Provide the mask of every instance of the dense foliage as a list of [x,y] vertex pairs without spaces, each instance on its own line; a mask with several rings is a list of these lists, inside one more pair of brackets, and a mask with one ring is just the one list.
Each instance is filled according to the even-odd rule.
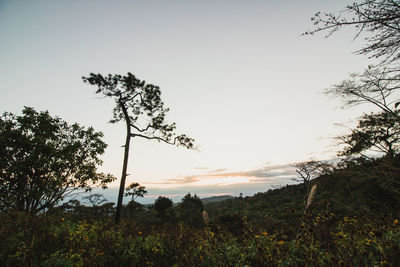
[[[348,217],[337,217],[332,213],[311,213],[300,225],[298,234],[294,239],[271,231],[262,227],[253,227],[244,222],[241,233],[233,233],[221,226],[213,227],[195,228],[182,223],[160,227],[156,226],[148,226],[124,219],[118,227],[110,220],[88,222],[84,220],[77,221],[59,216],[33,217],[15,213],[13,217],[1,216],[0,237],[2,241],[0,245],[0,262],[5,266],[124,266],[242,266],[305,265],[309,266],[366,265],[370,266],[390,264],[400,261],[400,228],[397,219],[391,221],[379,220],[368,220],[354,216]],[[333,219],[337,221],[334,226],[327,228]]]
[[89,190],[95,184],[105,187],[107,183],[113,180],[112,176],[97,172],[97,168],[102,162],[99,156],[104,153],[107,146],[101,139],[103,135],[100,131],[96,133],[92,127],[86,128],[75,123],[71,125],[57,117],[51,117],[48,112],[37,112],[33,108],[25,107],[20,116],[5,112],[0,118],[0,211],[5,212],[16,210],[29,212],[33,214],[49,210],[67,195],[79,189]]

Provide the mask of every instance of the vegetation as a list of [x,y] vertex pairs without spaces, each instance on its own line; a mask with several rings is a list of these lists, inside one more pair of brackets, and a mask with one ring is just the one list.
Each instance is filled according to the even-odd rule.
[[95,132],[93,128],[85,128],[76,124],[69,125],[58,117],[51,117],[48,112],[36,112],[33,108],[25,107],[20,116],[5,112],[0,118],[0,211],[7,213],[11,211],[23,211],[35,214],[46,211],[52,208],[67,196],[80,189],[90,190],[92,186],[97,184],[106,187],[107,183],[115,180],[113,176],[97,172],[97,166],[102,163],[99,157],[104,152],[107,145],[101,140],[102,132]]
[[138,197],[144,197],[145,194],[147,194],[147,190],[145,190],[145,187],[140,185],[139,183],[134,183],[136,182],[132,183],[126,188],[126,191],[125,196],[131,196],[131,201],[136,201],[134,200]]
[[314,160],[308,160],[310,161],[296,163],[292,166],[296,168],[297,177],[292,179],[298,182],[302,182],[306,190],[308,190],[309,189],[310,181],[322,175],[330,173],[331,165],[329,164]]
[[381,58],[383,63],[389,64],[400,59],[399,54],[399,48],[400,15],[399,17],[400,8],[399,1],[395,0],[363,0],[346,6],[344,10],[338,13],[326,12],[318,12],[310,19],[314,22],[315,28],[304,34],[312,34],[323,31],[327,33],[328,36],[345,27],[352,27],[356,29],[355,38],[359,37],[363,33],[367,35],[367,45],[358,50],[357,53],[363,55],[367,55],[373,58]]
[[[5,266],[54,266],[100,266],[115,265],[142,266],[222,266],[307,265],[311,266],[332,265],[389,265],[400,260],[400,226],[398,222],[400,215],[400,184],[399,180],[400,166],[400,157],[396,149],[393,157],[387,154],[379,158],[368,158],[364,157],[346,158],[337,164],[318,163],[309,165],[323,167],[316,177],[308,181],[310,187],[305,187],[301,184],[288,186],[247,197],[239,197],[205,204],[195,195],[187,194],[178,206],[173,206],[171,200],[165,197],[159,197],[154,206],[146,207],[132,201],[122,209],[122,222],[116,226],[112,219],[115,215],[114,203],[109,202],[100,194],[88,195],[84,200],[87,205],[83,205],[77,200],[71,200],[57,207],[35,215],[14,209],[0,215],[0,262]],[[141,194],[147,190],[134,182],[131,189],[140,189]]]
[[162,221],[165,221],[167,215],[167,211],[171,209],[173,205],[173,204],[172,200],[166,197],[159,196],[156,200],[154,205],[154,209],[156,210],[159,217]]
[[[6,266],[44,265],[69,266],[105,266],[112,265],[135,266],[236,266],[305,265],[309,266],[366,265],[390,265],[400,260],[400,227],[398,220],[400,214],[398,192],[391,192],[384,179],[377,179],[372,175],[364,175],[360,169],[368,173],[377,168],[386,168],[377,160],[373,162],[353,164],[345,169],[337,170],[329,176],[320,177],[310,182],[318,185],[311,202],[308,193],[301,184],[287,186],[250,197],[238,198],[209,204],[205,207],[209,213],[210,221],[207,225],[186,218],[189,214],[185,209],[199,209],[198,198],[188,194],[181,200],[191,204],[167,208],[169,218],[158,217],[160,208],[155,206],[136,211],[136,215],[132,218],[125,214],[120,224],[116,226],[113,221],[113,213],[107,214],[105,209],[91,212],[100,207],[75,206],[67,209],[61,208],[45,215],[32,216],[18,212],[0,216],[1,223],[0,234],[0,261]],[[307,197],[310,205],[305,209]],[[193,212],[193,218],[200,219]]]
[[[377,66],[369,66],[363,74],[354,74],[347,80],[326,91],[343,99],[346,106],[369,102],[379,108],[379,112],[364,115],[359,118],[357,126],[345,135],[338,137],[343,148],[339,153],[340,159],[329,162],[311,160],[295,164],[300,184],[284,186],[278,189],[261,192],[251,197],[224,198],[224,201],[203,203],[199,197],[188,193],[176,207],[167,197],[159,197],[153,206],[144,206],[134,201],[136,197],[142,197],[148,192],[136,182],[126,188],[126,194],[133,198],[126,206],[121,205],[124,192],[130,137],[140,137],[193,148],[193,140],[185,136],[174,136],[175,124],[165,124],[166,110],[161,100],[159,88],[139,80],[129,72],[127,76],[91,74],[83,80],[98,87],[97,92],[113,98],[116,102],[112,122],[126,120],[127,134],[120,192],[117,209],[100,194],[93,194],[84,198],[86,206],[74,199],[56,206],[67,193],[78,188],[89,189],[89,182],[99,183],[104,186],[113,177],[96,173],[96,165],[102,163],[97,156],[103,153],[106,146],[101,140],[102,135],[91,128],[85,129],[75,124],[71,126],[57,118],[50,117],[47,112],[38,113],[30,108],[25,108],[21,117],[6,112],[0,121],[0,205],[0,262],[2,266],[281,266],[395,266],[400,260],[400,190],[399,111],[398,84],[399,0],[366,0],[349,6],[340,14],[318,13],[312,18],[317,28],[307,33],[327,31],[329,35],[343,27],[352,25],[357,28],[356,37],[366,31],[369,43],[357,52],[383,59]],[[115,215],[119,224],[112,223]]]
[[345,80],[329,89],[325,91],[328,95],[332,95],[341,99],[346,107],[366,103],[373,104],[384,112],[390,113],[399,119],[398,114],[395,110],[399,103],[399,96],[398,92],[400,79],[398,63],[400,59],[399,52],[400,37],[399,14],[400,4],[398,0],[364,0],[352,4],[345,7],[343,11],[337,13],[327,12],[317,12],[311,19],[314,24],[314,28],[304,33],[307,34],[314,34],[320,32],[327,32],[327,38],[344,27],[353,27],[355,30],[354,38],[364,37],[367,42],[365,46],[355,52],[360,55],[367,55],[372,59],[376,59],[381,60],[376,65],[370,64],[362,74],[356,73],[350,75],[350,79]]
[[350,134],[338,137],[346,147],[339,155],[345,156],[360,155],[367,158],[365,152],[377,152],[385,154],[392,158],[399,152],[400,125],[400,121],[397,115],[400,111],[396,110],[396,117],[391,113],[385,112],[365,114],[359,119],[357,127],[351,130]]

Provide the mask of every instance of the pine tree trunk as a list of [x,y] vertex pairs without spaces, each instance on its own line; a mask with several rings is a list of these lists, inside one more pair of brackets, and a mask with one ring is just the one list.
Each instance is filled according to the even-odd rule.
[[122,103],[122,109],[124,113],[127,129],[127,133],[126,140],[124,148],[124,157],[123,166],[120,185],[119,191],[118,198],[116,213],[116,224],[120,224],[119,223],[121,219],[122,205],[125,186],[125,183],[127,175],[127,169],[129,154],[130,141],[132,136],[131,135],[131,129],[130,122],[128,114],[124,105]]
[[125,146],[124,157],[122,173],[118,197],[117,207],[116,214],[116,224],[119,224],[121,216],[122,206],[123,196],[124,194],[125,184],[127,173],[127,169],[129,153],[130,139],[131,138],[130,134],[128,134],[126,139]]

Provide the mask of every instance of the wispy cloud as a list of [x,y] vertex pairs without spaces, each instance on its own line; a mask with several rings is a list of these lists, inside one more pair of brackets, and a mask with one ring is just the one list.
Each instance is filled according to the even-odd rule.
[[208,172],[210,173],[217,173],[226,171],[229,169],[222,168],[220,169],[213,169]]
[[[182,197],[186,195],[185,193],[179,193],[177,194],[154,194],[146,195],[147,198],[156,198],[160,196],[171,198],[180,197]],[[234,193],[232,192],[225,192],[221,193],[205,193],[195,194],[198,196],[203,198],[204,197],[222,196],[231,195]]]
[[288,179],[292,178],[296,175],[293,167],[288,164],[284,165],[268,165],[261,168],[242,171],[230,171],[226,169],[212,169],[202,168],[205,172],[201,174],[194,175],[190,175],[183,177],[177,177],[165,179],[163,182],[155,183],[153,184],[162,185],[187,186],[208,185],[214,185],[219,186],[236,184],[247,183],[281,182]]

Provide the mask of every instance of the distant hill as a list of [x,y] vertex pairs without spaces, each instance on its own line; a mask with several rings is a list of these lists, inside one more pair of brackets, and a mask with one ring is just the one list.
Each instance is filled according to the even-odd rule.
[[202,204],[207,204],[217,202],[226,201],[224,200],[234,199],[235,197],[228,195],[224,195],[220,196],[216,196],[205,198],[201,198],[201,201],[204,203]]
[[[317,185],[316,192],[307,214],[316,214],[327,217],[334,213],[337,221],[340,217],[349,216],[356,216],[373,220],[377,219],[391,221],[395,218],[400,218],[400,158],[396,159],[389,168],[387,162],[382,159],[351,165],[343,169],[335,170],[334,174],[322,176],[311,181],[310,187],[315,184]],[[251,197],[238,198],[230,197],[223,199],[223,197],[211,197],[221,201],[203,202],[211,220],[227,222],[233,220],[233,215],[244,216],[249,224],[276,232],[283,232],[295,235],[300,224],[304,217],[305,202],[309,192],[303,184],[286,185],[281,188],[258,193]]]

